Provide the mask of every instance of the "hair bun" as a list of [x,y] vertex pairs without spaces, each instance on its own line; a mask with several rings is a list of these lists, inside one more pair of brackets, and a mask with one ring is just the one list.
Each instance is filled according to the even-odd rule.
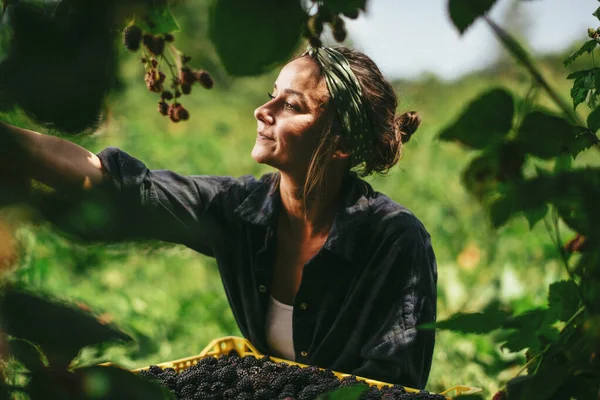
[[421,118],[417,112],[413,111],[409,111],[401,115],[396,118],[396,125],[399,132],[401,136],[400,137],[402,143],[406,143],[410,140],[411,136],[415,133],[421,122]]

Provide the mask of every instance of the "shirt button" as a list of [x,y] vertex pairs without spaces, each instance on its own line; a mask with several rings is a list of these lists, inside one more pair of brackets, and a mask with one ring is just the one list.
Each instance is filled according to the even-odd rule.
[[301,302],[300,307],[302,310],[306,310],[308,306],[308,304],[306,303],[302,303]]
[[308,356],[308,353],[306,351],[302,351],[301,354],[301,356],[306,357]]
[[261,293],[265,293],[266,291],[266,287],[265,285],[261,285],[259,286],[259,290]]

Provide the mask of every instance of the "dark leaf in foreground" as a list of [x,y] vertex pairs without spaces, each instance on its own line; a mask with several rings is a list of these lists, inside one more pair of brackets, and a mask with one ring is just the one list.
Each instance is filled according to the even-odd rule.
[[264,73],[278,64],[287,61],[298,45],[303,25],[306,20],[307,16],[301,5],[299,0],[282,1],[276,0],[260,0],[251,2],[246,0],[216,0],[213,5],[209,17],[209,35],[225,68],[231,75],[240,76],[250,76]]
[[17,338],[23,339],[39,345],[53,368],[67,367],[83,347],[105,342],[120,341],[132,341],[131,337],[114,326],[101,323],[93,315],[65,303],[25,291],[9,288],[4,290],[3,294],[0,300],[0,322],[5,333]]
[[451,125],[445,128],[438,137],[443,140],[455,140],[463,144],[476,149],[483,149],[491,145],[499,143],[503,140],[511,129],[514,111],[513,99],[509,92],[503,89],[498,88],[487,92],[471,102],[457,120]]
[[549,307],[554,317],[562,321],[567,321],[578,311],[580,301],[577,286],[572,280],[563,280],[551,284],[549,288],[548,301]]
[[449,330],[464,333],[472,333],[479,334],[488,333],[500,328],[509,316],[507,312],[498,309],[494,307],[491,307],[479,313],[459,313],[455,314],[446,320],[433,323],[419,325],[417,329],[438,329]]
[[588,135],[584,134],[585,128],[572,125],[568,121],[561,117],[556,116],[539,111],[535,111],[527,115],[518,130],[517,139],[528,153],[541,158],[546,159],[557,157],[566,154],[570,154],[574,157],[581,151],[589,147],[593,144]]
[[448,9],[450,17],[454,24],[462,35],[470,25],[479,17],[483,15],[492,8],[496,1],[497,0],[449,0],[448,5]]

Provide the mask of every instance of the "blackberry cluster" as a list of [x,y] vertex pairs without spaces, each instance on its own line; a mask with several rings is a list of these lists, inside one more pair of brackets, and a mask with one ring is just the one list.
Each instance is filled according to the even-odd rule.
[[[123,30],[123,44],[129,50],[135,52],[142,48],[143,55],[141,59],[145,69],[144,80],[149,91],[162,94],[158,106],[158,110],[161,115],[168,116],[172,122],[184,121],[189,119],[189,111],[182,106],[178,99],[183,95],[190,95],[193,84],[197,83],[205,89],[211,89],[214,85],[214,81],[208,72],[203,70],[193,70],[188,65],[191,58],[177,50],[173,44],[175,39],[172,34],[156,35],[144,33],[140,27],[131,24]],[[167,43],[171,53],[170,57],[166,51]],[[167,74],[171,75],[167,82]],[[161,69],[165,64],[167,69]]]
[[[162,369],[153,365],[138,374],[157,381],[175,394],[179,399],[188,400],[307,400],[316,399],[319,395],[342,387],[354,385],[367,385],[351,376],[339,380],[331,370],[323,370],[312,366],[304,368],[283,363],[271,362],[269,358],[241,357],[234,352],[218,357],[207,357],[202,359],[195,365],[179,373],[171,368]],[[423,391],[418,393],[407,393],[402,385],[395,385],[382,388],[371,387],[362,395],[361,400],[443,400],[444,396]]]
[[344,20],[342,19],[342,15],[347,18],[352,19],[358,18],[360,11],[358,8],[349,12],[345,12],[341,14],[333,12],[332,10],[325,5],[318,3],[318,12],[309,17],[306,25],[304,35],[313,47],[320,47],[322,44],[320,37],[323,31],[324,25],[328,24],[331,30],[332,35],[337,42],[342,42],[347,38],[347,33]]

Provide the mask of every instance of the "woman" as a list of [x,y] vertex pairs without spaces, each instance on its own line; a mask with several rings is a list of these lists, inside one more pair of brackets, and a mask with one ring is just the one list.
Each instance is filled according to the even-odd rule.
[[[397,101],[392,88],[369,57],[346,48],[314,48],[283,67],[265,104],[256,109],[257,137],[251,156],[258,162],[268,164],[279,171],[257,179],[250,177],[182,176],[170,171],[149,171],[143,163],[118,149],[108,148],[97,156],[69,142],[2,124],[0,137],[9,163],[58,191],[48,216],[68,230],[90,239],[117,240],[149,238],[180,243],[216,259],[230,305],[242,334],[262,352],[303,363],[423,389],[430,370],[435,333],[415,330],[417,324],[435,321],[437,270],[428,232],[414,215],[382,194],[376,192],[351,169],[364,175],[386,171],[398,161],[402,143],[408,140],[421,121],[415,112],[396,116]],[[90,206],[103,211],[96,219],[81,217]]]

